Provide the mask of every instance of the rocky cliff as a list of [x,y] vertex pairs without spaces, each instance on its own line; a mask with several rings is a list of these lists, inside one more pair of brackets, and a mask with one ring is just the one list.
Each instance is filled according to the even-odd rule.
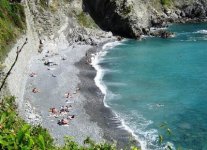
[[[45,36],[52,38],[61,26],[65,20],[65,16],[69,17],[69,28],[68,37],[71,38],[71,42],[84,40],[88,42],[93,44],[94,39],[88,40],[83,35],[88,35],[94,34],[94,30],[98,30],[92,27],[96,26],[95,23],[99,25],[100,28],[107,31],[112,31],[116,35],[120,35],[125,37],[134,38],[139,38],[143,34],[150,34],[150,27],[165,27],[168,23],[177,22],[183,22],[195,20],[198,21],[204,21],[207,15],[207,0],[92,0],[38,0],[28,1],[30,11],[33,16],[34,24],[34,28],[39,35],[40,39],[44,39],[44,35]],[[88,28],[84,28],[81,26],[90,27]],[[26,0],[22,0],[23,3]],[[89,17],[91,16],[93,20]],[[92,30],[89,28],[93,28]]]
[[[83,12],[82,5],[82,0],[48,0],[50,1],[42,0],[36,0],[32,1],[28,1],[30,9],[30,11],[33,16],[34,23],[35,27],[34,27],[41,41],[49,37],[51,39],[55,38],[57,36],[57,32],[62,26],[66,21],[68,23],[67,32],[65,32],[66,36],[67,37],[70,44],[76,43],[83,44],[96,45],[97,41],[97,37],[98,38],[102,36],[112,36],[112,34],[110,33],[103,32],[95,23],[93,19],[91,18],[89,14]],[[67,17],[67,21],[65,20]]]
[[149,34],[150,30],[150,27],[162,27],[169,23],[174,22],[184,22],[192,20],[202,21],[206,18],[207,14],[207,0],[93,0],[95,1],[87,0],[83,0],[84,8],[85,11],[91,14],[91,15],[100,27],[105,30],[112,31],[113,33],[127,37],[135,38],[139,38],[141,34]]

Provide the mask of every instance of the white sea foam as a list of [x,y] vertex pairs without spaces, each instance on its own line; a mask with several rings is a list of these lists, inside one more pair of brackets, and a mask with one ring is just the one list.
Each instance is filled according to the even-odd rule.
[[203,34],[207,34],[207,30],[201,30],[194,32],[195,33]]
[[108,50],[115,47],[115,46],[122,45],[124,44],[118,41],[114,41],[116,42],[110,42],[105,44],[102,48],[104,50],[108,49],[106,50]]
[[[155,144],[158,138],[158,131],[155,129],[147,129],[148,126],[154,122],[150,120],[146,120],[141,114],[136,111],[135,110],[133,111],[129,111],[128,114],[124,114],[120,117],[124,120],[123,124],[129,128],[125,128],[125,129],[133,131],[133,132],[138,138],[138,140],[141,144],[142,149],[145,150],[155,150],[160,149],[160,146],[156,145]],[[138,124],[136,120],[139,120],[139,122]],[[129,117],[130,116],[132,117]]]
[[[107,92],[107,88],[105,84],[103,83],[102,79],[104,75],[105,71],[100,67],[99,63],[102,59],[107,53],[107,49],[108,50],[116,46],[121,44],[121,42],[115,41],[117,42],[112,42],[105,44],[102,48],[103,50],[99,52],[95,55],[93,56],[91,60],[92,60],[92,63],[91,63],[93,67],[94,67],[97,72],[95,79],[94,79],[97,86],[106,97]],[[109,107],[105,102],[105,97],[104,99],[104,103],[105,107]]]
[[179,41],[186,42],[196,42],[198,40],[190,38],[185,40],[181,40]]
[[102,82],[102,79],[104,75],[104,71],[99,65],[99,58],[104,56],[105,54],[106,56],[106,51],[101,51],[103,52],[100,52],[93,57],[92,62],[93,63],[91,63],[94,68],[96,69],[97,73],[95,79],[94,79],[96,84],[104,95],[106,95],[107,88],[106,87]]
[[[123,43],[117,41],[115,42],[105,44],[102,48],[103,49],[102,51],[97,53],[97,54],[93,57],[91,65],[96,69],[97,73],[95,79],[94,79],[97,86],[105,96],[104,97],[104,103],[105,107],[108,107],[109,109],[109,106],[105,101],[107,93],[107,88],[105,84],[103,83],[102,79],[104,75],[104,71],[99,64],[100,58],[102,58],[106,55],[108,50],[118,45],[122,44]],[[126,125],[123,119],[120,119],[122,125],[121,128],[123,128],[132,134],[133,137],[138,141],[139,141],[140,144],[142,149],[145,150],[144,148],[146,144],[144,141],[140,140],[138,136],[135,134],[133,130]],[[118,116],[115,112],[116,118],[118,118]]]

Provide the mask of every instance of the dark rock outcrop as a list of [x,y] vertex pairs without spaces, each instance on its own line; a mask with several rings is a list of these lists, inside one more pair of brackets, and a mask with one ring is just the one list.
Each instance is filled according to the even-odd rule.
[[[108,31],[112,31],[114,34],[126,37],[133,38],[139,38],[143,34],[149,34],[149,27],[165,27],[168,23],[179,22],[184,23],[188,21],[202,21],[206,18],[207,14],[207,0],[194,0],[190,1],[180,0],[173,1],[169,6],[162,6],[159,0],[152,0],[150,1],[142,0],[88,0],[83,0],[83,5],[85,9],[93,18],[100,27],[104,30]],[[168,37],[168,35],[165,36]]]
[[164,38],[164,39],[167,38],[173,37],[174,34],[172,32],[165,30],[156,30],[158,31],[151,32],[150,35],[152,36]]
[[104,30],[108,31],[112,31],[115,35],[120,35],[126,37],[139,38],[142,33],[142,31],[137,25],[136,27],[137,22],[137,18],[134,18],[136,17],[128,15],[131,13],[132,9],[131,5],[127,5],[125,0],[121,0],[118,2],[115,0],[97,0],[93,1],[89,0],[83,0],[85,11],[89,12],[90,14],[98,25]]

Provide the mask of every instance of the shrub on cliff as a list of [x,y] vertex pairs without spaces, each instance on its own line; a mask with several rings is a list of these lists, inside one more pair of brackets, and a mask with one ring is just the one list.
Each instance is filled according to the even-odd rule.
[[12,149],[16,150],[27,149],[44,149],[47,147],[48,149],[52,149],[53,147],[52,143],[53,141],[47,131],[39,126],[35,127],[33,127],[23,121],[17,114],[16,110],[16,106],[14,102],[14,97],[8,97],[3,100],[0,105],[0,149],[5,149],[3,150]]

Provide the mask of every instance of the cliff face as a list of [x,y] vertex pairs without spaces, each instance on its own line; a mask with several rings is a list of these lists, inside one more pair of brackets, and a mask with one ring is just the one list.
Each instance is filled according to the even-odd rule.
[[[85,10],[85,11],[89,12],[99,26],[105,30],[111,31],[115,33],[116,34],[124,36],[133,37],[135,33],[139,34],[141,27],[142,26],[148,27],[148,20],[143,18],[147,12],[146,8],[141,5],[136,5],[135,4],[136,8],[133,5],[133,1],[119,0],[98,0],[92,1],[88,0],[84,0],[83,2]],[[137,13],[137,11],[135,10],[142,10]],[[139,22],[141,23],[136,23]]]
[[105,30],[109,30],[116,34],[121,35],[127,37],[136,38],[143,34],[149,34],[149,27],[161,27],[165,26],[168,22],[184,22],[190,20],[194,20],[196,19],[200,21],[205,18],[206,18],[207,14],[207,0],[93,0],[95,1],[87,0],[83,0],[83,3],[85,11],[89,12],[96,22]]

